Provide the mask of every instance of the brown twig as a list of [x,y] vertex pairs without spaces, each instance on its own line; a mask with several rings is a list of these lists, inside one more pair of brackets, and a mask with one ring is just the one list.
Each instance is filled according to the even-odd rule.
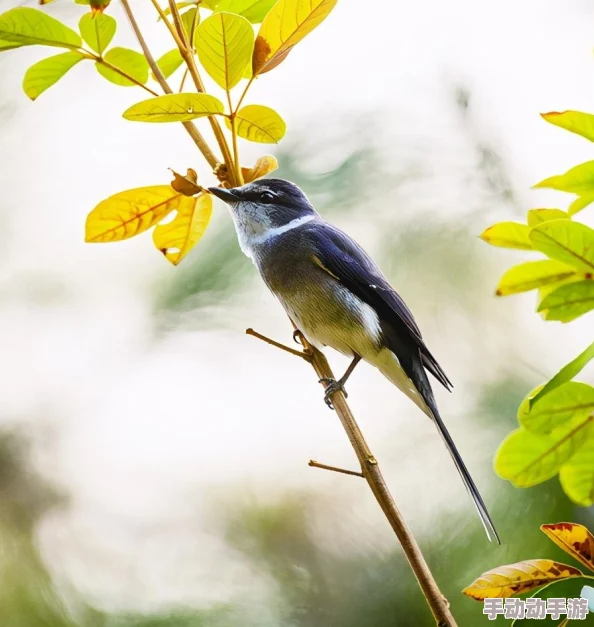
[[305,352],[297,350],[275,341],[257,332],[251,328],[246,329],[246,334],[253,336],[267,343],[291,354],[302,358],[311,363],[311,356]]
[[363,473],[357,471],[353,471],[341,468],[320,463],[314,460],[311,460],[308,462],[308,466],[322,469],[353,476],[357,476],[362,478],[364,477]]
[[[414,536],[408,527],[389,490],[376,459],[369,448],[344,396],[340,390],[332,395],[332,404],[345,430],[361,466],[361,472],[397,537],[401,545],[433,614],[438,627],[458,627],[449,607],[449,603],[440,590],[427,564]],[[325,356],[301,336],[301,340],[305,354],[310,355],[310,361],[319,379],[334,379],[334,375]],[[262,336],[260,337],[272,345],[277,344]],[[254,332],[250,335],[260,336]],[[288,349],[282,345],[283,351]]]
[[[121,0],[122,6],[127,16],[136,37],[152,72],[165,94],[171,94],[173,92],[150,51],[129,4],[128,0]],[[216,169],[220,162],[210,148],[204,138],[195,125],[191,122],[183,122],[184,127],[213,170]]]

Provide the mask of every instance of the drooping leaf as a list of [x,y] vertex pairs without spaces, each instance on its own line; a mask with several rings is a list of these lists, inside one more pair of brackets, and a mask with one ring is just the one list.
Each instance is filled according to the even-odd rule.
[[517,487],[530,487],[553,477],[589,437],[591,430],[591,423],[594,418],[590,416],[582,422],[577,424],[571,423],[566,430],[558,429],[554,434],[546,435],[541,435],[530,432],[523,428],[517,429],[507,436],[496,453],[495,462],[495,470],[500,477],[508,480]]
[[515,294],[527,291],[543,286],[557,283],[577,274],[575,268],[554,260],[538,260],[523,263],[512,267],[502,276],[497,287],[496,295],[501,296]]
[[[236,131],[239,136],[254,142],[263,143],[278,143],[285,133],[286,129],[286,125],[284,121],[277,112],[270,108],[260,105],[249,105],[237,111],[236,120]],[[231,128],[231,122],[227,117],[225,121],[229,128]]]
[[543,222],[559,219],[571,219],[568,213],[559,209],[530,209],[527,214],[528,227],[533,227]]
[[211,195],[203,193],[196,197],[186,198],[189,202],[185,202],[178,210],[177,216],[170,223],[157,226],[153,234],[153,240],[155,245],[173,265],[178,265],[180,262],[202,237],[211,219],[213,202]]
[[156,62],[164,77],[167,78],[173,74],[183,63],[183,59],[178,48],[175,48],[162,55]]
[[534,248],[544,253],[551,258],[567,264],[586,273],[594,272],[594,230],[583,224],[569,220],[552,220],[539,225],[531,229],[529,236]]
[[[133,50],[120,47],[114,47],[107,52],[103,58],[108,63],[134,79],[139,83],[144,84],[148,81],[149,71],[149,65],[144,55]],[[136,83],[106,65],[96,62],[96,70],[104,77],[111,82],[120,86],[135,86]]]
[[530,230],[527,225],[514,222],[501,222],[493,225],[485,230],[480,237],[486,242],[494,246],[508,248],[527,250],[532,250],[532,244],[529,237]]
[[553,542],[591,571],[594,571],[594,537],[587,528],[582,525],[575,523],[563,523],[543,524],[540,528]]
[[586,280],[572,283],[558,287],[545,298],[541,302],[538,307],[538,312],[544,313],[545,320],[553,320],[567,323],[585,314],[594,309],[594,281],[590,280]]
[[551,112],[540,115],[548,122],[555,125],[582,136],[594,142],[594,115],[572,110],[568,110],[563,112]]
[[538,402],[542,400],[544,397],[563,384],[571,380],[578,375],[581,371],[594,357],[594,342],[573,360],[565,366],[536,394],[530,400],[531,408]]
[[214,14],[203,21],[197,30],[196,39],[197,52],[201,63],[213,80],[224,89],[229,90],[239,83],[243,76],[245,68],[249,65],[252,55],[254,43],[254,35],[252,27],[244,17],[223,12]]
[[575,503],[583,507],[591,507],[594,503],[594,437],[591,436],[569,461],[564,464],[560,470],[559,476],[562,487],[567,496]]
[[277,0],[220,0],[216,6],[216,10],[237,14],[242,16],[254,24],[262,22]]
[[594,387],[585,383],[568,381],[547,394],[539,403],[531,406],[530,400],[544,386],[540,386],[527,395],[518,408],[518,420],[521,425],[530,431],[537,433],[546,434],[571,422],[580,422],[586,419],[594,410]]
[[550,177],[536,184],[534,188],[548,188],[580,195],[588,195],[594,193],[594,161],[588,161],[572,168],[563,174]]
[[95,14],[87,13],[80,18],[79,27],[82,38],[90,48],[101,56],[111,42],[116,31],[117,23],[114,18],[104,13],[99,13]]
[[269,71],[283,61],[294,46],[317,27],[328,15],[336,4],[337,0],[279,0],[272,8],[265,17],[256,38],[252,62],[253,74],[258,75]]
[[161,96],[142,101],[132,106],[124,112],[123,117],[127,120],[157,123],[188,121],[201,117],[214,115],[223,113],[224,107],[220,100],[208,94],[202,93],[182,93]]
[[53,85],[83,58],[78,52],[70,51],[41,60],[29,68],[25,74],[23,81],[23,89],[25,93],[31,100],[35,100],[39,95]]
[[54,18],[39,10],[26,7],[19,7],[10,10],[0,15],[0,39],[22,45],[43,45],[70,48],[77,48],[81,46],[82,42],[78,34],[67,26]]
[[132,237],[147,230],[156,224],[172,211],[184,207],[184,203],[189,203],[190,199],[177,192],[169,185],[160,185],[127,190],[111,196],[100,203],[91,211],[87,218],[85,233],[85,242],[100,243],[118,241]]
[[481,601],[487,598],[507,598],[543,586],[552,582],[574,577],[584,576],[577,568],[556,561],[545,559],[537,559],[535,560],[528,560],[495,568],[484,573],[471,584],[463,590],[464,594],[474,599]]
[[571,203],[568,209],[568,213],[571,217],[587,207],[594,202],[594,194],[592,194],[579,197]]
[[193,196],[203,191],[203,188],[197,184],[198,176],[195,170],[188,168],[185,176],[181,175],[173,170],[171,170],[174,176],[174,180],[170,183],[173,189],[187,196]]
[[278,162],[274,156],[266,155],[259,158],[252,168],[242,168],[242,172],[243,178],[246,183],[250,182],[267,175],[278,168]]

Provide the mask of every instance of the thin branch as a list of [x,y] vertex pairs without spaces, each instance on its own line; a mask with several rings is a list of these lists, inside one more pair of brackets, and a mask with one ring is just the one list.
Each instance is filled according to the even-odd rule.
[[348,475],[357,476],[363,478],[365,477],[362,472],[348,470],[333,466],[322,464],[314,460],[310,460],[308,463],[308,466],[318,468],[335,472]]
[[309,363],[311,363],[311,356],[305,352],[297,350],[275,341],[257,332],[251,328],[246,329],[246,334],[257,338],[271,345],[289,353],[303,359]]
[[[129,4],[128,0],[121,0],[122,5],[141,48],[153,74],[163,90],[167,94],[173,93],[168,83],[156,62],[144,38]],[[184,127],[198,148],[212,168],[216,169],[219,164],[219,160],[209,147],[206,141],[195,125],[191,122],[183,122]],[[162,11],[156,0],[152,3],[158,7],[159,11]],[[156,96],[159,94],[151,91]]]
[[[204,85],[199,74],[192,46],[187,42],[187,34],[185,31],[178,8],[174,0],[169,0],[169,5],[174,24],[178,37],[176,41],[181,54],[188,68],[193,81],[198,92],[205,92]],[[217,118],[213,116],[208,116],[208,118],[217,142],[222,153],[224,163],[227,165],[227,174],[230,182],[233,187],[241,182],[236,179],[234,171],[232,158],[227,141]],[[164,16],[167,24],[171,23]]]

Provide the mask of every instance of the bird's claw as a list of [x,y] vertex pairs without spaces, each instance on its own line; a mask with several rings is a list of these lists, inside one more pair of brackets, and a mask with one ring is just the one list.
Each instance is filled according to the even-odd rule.
[[299,344],[302,345],[303,345],[302,338],[302,334],[300,330],[296,329],[293,333],[293,338],[294,342]]
[[330,409],[334,409],[330,396],[336,392],[340,391],[344,394],[345,398],[348,398],[348,394],[341,383],[332,378],[324,377],[319,380],[320,383],[326,383],[325,391],[324,396],[324,400],[326,404]]

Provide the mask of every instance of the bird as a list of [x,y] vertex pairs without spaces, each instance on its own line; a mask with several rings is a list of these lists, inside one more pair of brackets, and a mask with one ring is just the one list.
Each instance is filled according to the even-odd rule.
[[428,374],[451,392],[452,384],[428,348],[410,310],[369,255],[349,235],[324,220],[298,185],[282,179],[264,178],[233,188],[209,187],[208,191],[228,205],[241,249],[254,263],[266,285],[283,307],[296,328],[316,348],[330,347],[352,359],[343,376],[336,380],[325,379],[325,401],[331,407],[331,396],[338,390],[345,391],[345,385],[361,359],[375,367],[421,409],[435,424],[473,501],[489,540],[500,543],[500,539],[482,497],[440,415]]

